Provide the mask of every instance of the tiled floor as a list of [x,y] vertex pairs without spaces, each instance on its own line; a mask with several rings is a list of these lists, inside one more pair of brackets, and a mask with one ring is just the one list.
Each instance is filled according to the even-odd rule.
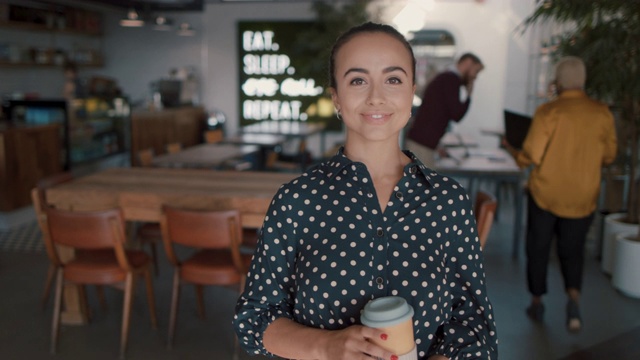
[[[484,253],[489,291],[495,309],[500,341],[500,359],[535,360],[559,359],[625,334],[640,327],[640,300],[625,297],[613,289],[607,276],[603,275],[591,251],[598,230],[595,226],[589,243],[582,308],[585,327],[579,334],[570,334],[564,328],[564,312],[565,300],[556,259],[552,258],[549,282],[550,294],[544,299],[547,309],[543,326],[531,323],[523,312],[529,300],[525,284],[524,258],[513,259],[511,255],[512,211],[504,205],[500,211],[499,221],[494,226]],[[230,289],[207,288],[208,319],[203,321],[196,316],[194,292],[190,287],[184,287],[174,350],[166,350],[165,344],[170,296],[171,271],[167,262],[162,261],[160,276],[155,279],[155,291],[160,325],[157,331],[151,330],[144,295],[141,287],[134,303],[127,359],[233,359],[233,336],[231,320],[237,294]],[[49,353],[49,340],[52,309],[50,301],[45,311],[40,308],[40,302],[48,261],[44,251],[26,252],[3,250],[0,254],[0,359],[43,359],[54,358]],[[103,312],[97,304],[94,290],[88,291],[94,317],[90,326],[63,326],[56,359],[117,359],[122,296],[117,290],[106,289],[109,311]],[[241,353],[239,359],[263,359]],[[615,359],[632,360],[623,356]]]

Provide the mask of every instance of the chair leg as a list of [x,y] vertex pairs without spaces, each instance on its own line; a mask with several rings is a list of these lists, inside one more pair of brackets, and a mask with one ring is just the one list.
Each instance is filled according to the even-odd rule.
[[204,290],[203,292],[204,286],[202,285],[195,284],[196,295],[197,305],[199,315],[202,319],[206,319],[204,300]]
[[56,273],[56,266],[52,264],[50,264],[48,270],[45,287],[44,290],[41,301],[42,308],[45,309],[50,295],[51,287],[54,281]]
[[51,344],[50,351],[52,355],[56,353],[59,330],[62,301],[63,275],[63,270],[59,267],[56,272],[56,284],[55,289],[54,308],[52,324],[52,329]]
[[96,285],[96,292],[100,305],[101,310],[104,312],[106,312],[108,307],[107,306],[104,290],[103,286],[99,285]]
[[240,349],[238,336],[234,334],[234,338],[233,353],[233,360],[237,360],[239,359],[239,355]]
[[78,285],[80,296],[80,305],[82,313],[83,313],[87,314],[87,317],[90,322],[92,317],[90,306],[89,308],[88,302],[88,299],[85,285]]
[[155,301],[153,285],[150,268],[148,267],[144,270],[144,274],[146,285],[147,296],[150,315],[151,323],[153,329],[157,329],[157,318],[156,314]]
[[155,241],[150,241],[149,244],[151,249],[153,264],[156,278],[159,274],[159,267],[158,262],[157,249]]
[[128,273],[125,282],[125,289],[123,309],[122,322],[121,337],[120,354],[120,358],[123,359],[124,357],[127,344],[129,326],[130,322],[130,315],[133,296],[133,292],[135,280],[132,273]]
[[174,271],[172,295],[169,324],[168,335],[168,341],[167,345],[168,349],[172,348],[175,332],[176,322],[180,291],[180,277],[179,268]]

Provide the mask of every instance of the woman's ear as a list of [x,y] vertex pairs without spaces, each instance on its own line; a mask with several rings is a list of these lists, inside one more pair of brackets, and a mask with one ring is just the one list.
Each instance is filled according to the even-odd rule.
[[340,105],[338,97],[337,92],[334,87],[330,87],[329,90],[334,107],[337,110],[335,111],[340,111],[341,106]]

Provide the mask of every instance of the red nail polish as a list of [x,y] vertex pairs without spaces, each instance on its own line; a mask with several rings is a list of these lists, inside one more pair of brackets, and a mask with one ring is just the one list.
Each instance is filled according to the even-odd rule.
[[387,340],[388,336],[388,335],[383,333],[383,334],[380,335],[381,339],[383,340]]
[[398,360],[398,356],[394,355],[392,355],[391,358],[391,360]]

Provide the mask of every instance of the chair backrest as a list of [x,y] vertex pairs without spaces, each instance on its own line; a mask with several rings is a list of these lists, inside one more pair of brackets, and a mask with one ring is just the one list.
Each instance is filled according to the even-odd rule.
[[190,210],[177,208],[168,206],[164,206],[162,219],[165,223],[168,237],[172,243],[193,247],[218,249],[223,248],[228,248],[241,242],[241,226],[239,210],[210,211],[202,210]]
[[161,220],[161,225],[165,250],[170,261],[176,266],[179,262],[173,249],[173,244],[202,249],[230,249],[234,262],[239,269],[242,267],[239,250],[242,240],[242,228],[239,210],[224,210],[220,211],[206,210],[193,210],[181,209],[164,205]]
[[47,234],[53,243],[80,249],[98,249],[123,247],[126,240],[124,231],[125,225],[123,215],[121,209],[110,209],[98,211],[78,212],[51,208],[47,208],[46,211]]
[[474,207],[474,212],[476,219],[478,235],[481,247],[484,248],[494,219],[497,206],[496,198],[492,194],[482,191],[477,191]]
[[265,168],[269,169],[273,168],[278,160],[279,156],[278,152],[274,150],[270,150],[267,154],[265,161],[265,165],[264,163]]
[[[74,179],[74,175],[70,172],[61,172],[48,177],[42,179],[37,182],[34,189],[35,191],[35,196],[33,190],[32,193],[32,199],[35,211],[44,211],[44,209],[47,205],[46,196],[46,190],[51,187],[60,184],[70,181]],[[36,196],[37,199],[33,197]]]
[[154,150],[151,148],[147,148],[149,149],[144,149],[139,151],[137,155],[138,155],[138,161],[140,166],[143,167],[152,167],[152,163],[154,155]]
[[61,264],[54,246],[48,236],[46,220],[46,209],[49,207],[46,198],[46,190],[51,187],[73,180],[74,176],[71,172],[62,172],[39,180],[36,185],[31,191],[31,197],[38,224],[43,235],[43,239],[47,253],[51,262],[55,264]]
[[170,143],[166,145],[166,149],[167,153],[176,153],[182,150],[182,145],[183,144],[175,142],[177,143]]
[[222,141],[224,136],[222,129],[217,129],[213,130],[209,130],[205,131],[204,136],[206,144],[207,143],[216,143]]

